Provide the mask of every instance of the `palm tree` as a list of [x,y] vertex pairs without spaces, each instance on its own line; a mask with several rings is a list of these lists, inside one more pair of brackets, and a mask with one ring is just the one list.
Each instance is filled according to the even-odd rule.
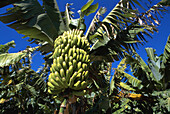
[[[9,109],[15,108],[18,109],[18,113],[27,112],[25,111],[31,110],[35,113],[48,112],[54,111],[56,107],[59,108],[58,104],[62,102],[55,99],[55,101],[53,95],[47,94],[47,81],[50,70],[49,70],[53,62],[52,55],[56,38],[63,34],[66,31],[77,29],[83,31],[83,36],[88,39],[91,46],[89,54],[92,62],[89,66],[89,75],[91,82],[89,89],[90,93],[83,97],[79,97],[80,100],[76,102],[74,100],[69,104],[65,101],[62,103],[67,103],[67,108],[73,111],[82,112],[86,111],[90,112],[94,112],[98,106],[101,109],[99,113],[104,111],[109,113],[113,111],[110,105],[106,106],[99,102],[104,101],[103,103],[109,104],[113,96],[118,94],[118,90],[114,90],[115,84],[119,84],[120,81],[112,80],[111,84],[108,82],[111,76],[110,72],[112,67],[112,63],[121,59],[128,55],[135,54],[135,49],[139,44],[143,45],[146,40],[145,37],[147,36],[151,37],[150,33],[157,31],[156,27],[159,23],[158,18],[160,13],[166,10],[164,6],[169,6],[169,2],[166,0],[161,1],[155,5],[150,7],[146,10],[137,0],[120,0],[117,4],[104,19],[99,18],[106,12],[106,8],[98,8],[98,4],[91,5],[94,0],[90,0],[83,6],[79,12],[80,18],[76,19],[72,17],[73,13],[71,10],[71,4],[66,4],[64,12],[60,12],[56,0],[43,0],[42,6],[38,0],[1,0],[0,8],[12,4],[13,6],[8,9],[6,13],[0,15],[0,21],[8,25],[7,26],[15,30],[20,34],[26,35],[23,37],[29,37],[30,43],[35,43],[39,46],[33,48],[29,48],[23,51],[16,53],[8,53],[8,49],[13,43],[13,42],[3,45],[5,49],[0,56],[1,60],[0,65],[2,71],[1,76],[3,83],[0,83],[2,90],[1,102],[5,102],[1,106],[2,112],[10,111],[5,107],[10,103]],[[45,60],[44,67],[37,72],[30,68],[31,56],[34,51],[39,51],[45,56],[44,59]],[[95,12],[96,12],[87,31],[84,21],[85,17]],[[121,87],[127,88],[126,83],[121,83]],[[138,6],[143,9],[143,13],[137,10]],[[60,111],[63,111],[63,105],[61,105]],[[28,92],[27,96],[24,92]],[[63,98],[56,98],[60,100]],[[146,1],[150,3],[150,0]],[[84,105],[78,105],[83,103]],[[20,77],[24,78],[19,79]],[[79,107],[83,106],[83,108]]]

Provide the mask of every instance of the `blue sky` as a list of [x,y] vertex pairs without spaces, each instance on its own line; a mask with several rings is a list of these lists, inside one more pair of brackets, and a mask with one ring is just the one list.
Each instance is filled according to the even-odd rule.
[[[166,13],[161,20],[161,23],[159,27],[158,28],[159,32],[152,35],[153,37],[153,39],[151,39],[147,37],[145,38],[149,41],[144,46],[140,46],[138,51],[137,49],[137,51],[146,61],[147,57],[147,56],[145,52],[145,48],[148,47],[154,47],[152,48],[156,49],[156,53],[159,55],[163,53],[164,46],[168,37],[170,33],[170,10],[169,8],[169,13]],[[4,24],[1,21],[0,24],[0,44],[4,44],[10,41],[14,40],[16,44],[16,46],[14,49],[10,49],[10,52],[18,52],[18,51],[26,49],[27,46],[30,45],[26,40],[27,40],[27,38],[23,39],[21,38],[22,36],[23,35],[19,34],[14,30],[8,27]],[[76,8],[73,10],[75,13],[75,18],[79,18],[78,17],[77,11],[88,1],[86,0],[57,0],[57,2],[61,11],[64,11],[66,2],[67,3],[74,3],[72,7],[72,8]],[[119,0],[95,0],[94,4],[95,3],[99,2],[99,7],[106,7],[107,9],[106,15],[108,13],[109,13]],[[32,68],[36,70],[44,61],[43,60],[41,55],[40,57],[40,53],[35,53],[35,55],[33,57],[33,61]],[[85,22],[88,27],[90,23],[94,15],[95,14],[91,14],[91,15],[85,18]],[[3,8],[0,9],[0,14],[4,12],[6,10]],[[153,0],[155,4],[156,3],[160,0]],[[36,45],[32,45],[30,46],[34,46]]]

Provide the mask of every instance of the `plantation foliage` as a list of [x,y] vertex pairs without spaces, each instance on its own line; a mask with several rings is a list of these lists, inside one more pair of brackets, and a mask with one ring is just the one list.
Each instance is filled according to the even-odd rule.
[[[138,46],[146,43],[148,37],[152,37],[152,34],[158,31],[157,27],[162,16],[170,5],[169,0],[163,0],[153,5],[152,1],[148,0],[142,2],[141,0],[120,0],[113,8],[110,12],[107,12],[105,7],[101,7],[98,3],[94,4],[94,0],[88,0],[86,4],[78,11],[80,17],[75,20],[72,8],[72,4],[66,3],[64,11],[60,11],[56,0],[0,0],[0,8],[4,8],[8,7],[5,13],[0,14],[0,21],[20,34],[24,35],[23,38],[28,38],[28,42],[36,44],[36,47],[29,47],[16,53],[9,53],[9,49],[15,47],[15,41],[8,42],[0,45],[0,113],[5,114],[11,113],[28,114],[76,114],[101,114],[108,113],[106,114],[137,113],[170,113],[170,35],[168,38],[161,56],[156,54],[156,50],[151,47],[145,49],[147,54],[148,60],[143,60],[137,52]],[[32,58],[35,52],[40,52],[43,57],[43,62],[42,67],[37,70],[31,68],[32,62]],[[86,26],[85,22],[89,15],[95,15],[90,24]],[[120,61],[116,68],[114,68],[115,61]]]

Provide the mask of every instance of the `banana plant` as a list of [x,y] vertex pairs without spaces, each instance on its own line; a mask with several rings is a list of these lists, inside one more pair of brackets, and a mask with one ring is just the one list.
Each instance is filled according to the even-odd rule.
[[[138,94],[141,94],[141,99],[146,100],[146,99],[150,101],[151,103],[149,110],[153,112],[162,112],[166,113],[168,112],[170,108],[169,101],[170,94],[169,93],[169,85],[170,80],[167,73],[169,72],[169,45],[170,37],[168,37],[167,42],[165,46],[163,54],[159,56],[156,55],[156,50],[152,48],[145,48],[148,58],[148,60],[146,64],[143,59],[142,59],[135,51],[133,57],[132,55],[128,55],[127,54],[126,59],[122,67],[122,68],[126,68],[125,65],[128,64],[129,64],[133,73],[134,77],[128,78],[127,75],[130,76],[130,75],[121,70],[117,70],[118,68],[115,70],[118,71],[120,73],[125,74],[123,75],[127,80],[126,84],[130,85],[133,88],[124,88],[127,86],[123,85],[122,84],[121,88]],[[142,85],[142,88],[138,88],[140,87],[135,85]],[[134,83],[131,82],[132,78]],[[158,105],[155,105],[155,103],[158,103]],[[158,107],[161,107],[161,109],[158,109]],[[138,102],[135,103],[138,104]],[[139,87],[137,88],[134,87]]]
[[8,113],[12,111],[15,113],[52,113],[56,110],[57,104],[52,103],[52,96],[49,94],[47,94],[46,84],[47,76],[49,72],[47,66],[41,69],[40,68],[38,73],[32,69],[31,68],[31,64],[32,56],[35,51],[37,51],[38,47],[30,48],[32,47],[30,47],[25,50],[21,51],[17,53],[10,53],[8,52],[11,47],[15,48],[15,43],[16,42],[12,41],[0,46],[0,55],[1,59],[0,72],[0,95],[0,106],[1,108],[0,113]]
[[[106,8],[99,8],[99,3],[93,4],[94,0],[90,0],[83,6],[79,12],[79,18],[75,19],[73,17],[73,13],[71,10],[71,4],[66,4],[64,12],[60,12],[58,5],[56,0],[42,0],[42,3],[37,0],[1,0],[0,8],[10,5],[12,6],[6,10],[6,12],[0,15],[0,21],[24,36],[23,38],[29,37],[29,42],[38,44],[38,50],[44,55],[45,65],[43,69],[48,69],[48,72],[43,71],[36,71],[36,77],[38,72],[38,80],[35,81],[35,85],[46,85],[46,80],[41,80],[45,75],[47,80],[51,76],[49,72],[53,68],[55,61],[55,53],[57,49],[63,49],[62,42],[64,46],[64,43],[68,37],[73,37],[71,36],[65,37],[65,33],[78,29],[77,31],[82,31],[81,34],[76,36],[81,36],[82,39],[87,39],[90,44],[90,48],[88,53],[90,57],[90,64],[88,65],[89,73],[89,78],[90,82],[89,87],[89,95],[93,92],[98,95],[96,99],[100,105],[100,107],[103,107],[102,100],[106,101],[107,105],[109,101],[108,98],[105,99],[104,97],[108,97],[107,93],[109,88],[109,80],[112,62],[120,60],[121,58],[136,52],[132,51],[140,44],[143,45],[146,40],[146,36],[152,37],[149,35],[157,30],[155,25],[159,25],[158,13],[166,11],[164,5],[170,5],[165,1],[161,1],[155,5],[148,8],[150,10],[145,10],[138,0],[120,0],[112,10],[102,20],[101,18],[106,12]],[[16,56],[14,58],[13,54],[2,54],[2,58],[6,58],[4,57],[7,56],[6,60],[0,62],[2,69],[3,69],[7,66],[17,64],[24,56],[25,51],[22,52],[15,54]],[[142,82],[123,72],[119,66],[118,68],[119,73],[127,78],[132,85],[139,88],[142,88],[141,84]],[[96,12],[92,21],[86,32],[86,28],[85,21],[86,17]],[[117,83],[118,86],[128,90],[135,90],[131,88],[125,83],[120,82],[120,76],[119,79],[119,83]],[[66,109],[70,109],[68,103],[64,100],[61,104],[61,114],[64,110],[62,105],[66,105]],[[82,102],[81,96],[76,99],[81,99],[80,102],[76,103],[71,102],[73,107],[72,108],[73,114],[76,111],[74,106]],[[113,94],[114,85],[116,81],[112,79],[111,83],[114,83],[110,89],[109,94]],[[141,68],[147,71],[149,67],[145,65]],[[81,110],[85,111],[86,109],[79,108],[78,112],[82,113]],[[59,75],[64,74],[61,67]],[[155,73],[152,77],[158,77],[156,80],[160,79]],[[38,104],[44,108],[49,108],[44,105]],[[151,78],[147,73],[146,78],[149,79]],[[136,9],[141,7],[143,12]],[[105,107],[106,112],[111,108]],[[61,40],[59,44],[57,44],[57,40]],[[63,50],[61,55],[60,56],[66,53]],[[97,106],[99,105],[95,103],[92,106]],[[101,91],[103,90],[99,88],[104,88],[107,90]],[[30,52],[29,48],[26,52]],[[72,45],[71,48],[75,48]],[[47,89],[45,86],[43,89]],[[54,95],[53,98],[57,98]],[[61,35],[63,38],[60,39]],[[79,95],[75,95],[76,97]],[[39,74],[46,74],[42,75]]]

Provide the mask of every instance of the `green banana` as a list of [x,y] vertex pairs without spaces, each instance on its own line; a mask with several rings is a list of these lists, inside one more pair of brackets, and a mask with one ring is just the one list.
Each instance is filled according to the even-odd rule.
[[48,93],[52,94],[54,93],[52,93],[50,88],[48,88]]
[[62,81],[65,86],[65,88],[68,88],[68,84],[66,78],[64,77],[63,76]]
[[[74,30],[64,32],[63,35],[61,35],[55,40],[54,45],[53,62],[53,63],[50,69],[51,73],[48,80],[48,86],[51,93],[60,93],[66,91],[65,88],[75,88],[69,92],[75,90],[74,89],[78,90],[86,88],[88,83],[87,80],[88,76],[88,72],[87,70],[90,60],[89,56],[89,52],[90,46],[87,39],[84,37],[83,36],[83,31],[77,30],[74,29]],[[81,92],[79,91],[74,91],[76,92]]]
[[69,58],[70,63],[73,59],[73,57],[71,55]]
[[73,49],[73,53],[72,54],[76,53],[76,49],[75,44],[72,49]]
[[70,44],[72,40],[70,39],[68,39],[68,43]]
[[80,40],[82,41],[81,46],[82,49],[84,49],[85,43],[84,39]]
[[83,69],[81,67],[79,70],[78,68],[78,73],[82,73],[83,71]]
[[59,59],[60,62],[58,63],[62,64],[63,60],[64,61],[62,56],[60,56]]
[[69,61],[69,66],[73,65],[73,63]]
[[69,83],[70,76],[71,76],[68,68],[66,71],[66,82]]
[[60,47],[60,49],[63,49],[64,48],[64,44],[61,44]]
[[53,70],[54,71],[59,71],[59,68],[58,68],[56,63],[55,62],[52,64]]
[[74,84],[75,85],[71,88],[76,90],[77,87],[78,89],[81,85],[81,81],[79,80]]
[[89,55],[87,55],[86,58],[86,63],[89,63],[90,62]]
[[68,43],[67,45],[64,49],[66,53],[67,53],[70,47],[70,45]]
[[51,82],[51,84],[56,88],[61,89],[63,88],[59,85],[61,84],[58,84],[56,80],[52,79],[50,79],[49,82]]
[[55,57],[53,60],[53,63],[57,63],[57,59]]
[[79,38],[76,39],[78,39],[77,44],[78,47],[80,47],[81,40],[80,42],[81,39]]
[[53,58],[57,57],[61,55],[62,49],[57,49],[54,51]]
[[68,56],[69,55],[65,54],[65,62],[68,63]]
[[59,77],[61,79],[60,73],[57,71],[56,70],[54,74],[53,72],[54,76],[51,76],[54,78]]
[[84,71],[83,74],[82,80],[83,78],[83,80],[88,78],[88,71]]
[[74,87],[71,89],[78,90],[85,89],[86,88],[88,84],[87,81],[84,81],[77,84],[80,84],[76,86],[74,83]]
[[76,60],[79,61],[79,56],[78,54]]
[[82,62],[85,62],[86,60],[86,56],[88,55],[84,54],[82,58]]
[[55,74],[54,73],[50,73],[49,78],[50,79],[55,79]]
[[77,62],[74,58],[73,60],[73,68],[76,69],[77,63]]
[[82,64],[83,71],[86,70],[87,70],[87,64],[85,63]]
[[58,67],[58,69],[62,69],[62,67],[60,63],[57,63],[56,67]]
[[78,48],[76,48],[76,52],[78,56],[80,53],[80,49]]
[[63,83],[63,79],[64,81],[63,77],[61,81],[58,77],[56,77],[56,81],[60,86],[61,87],[67,88],[69,86],[64,84],[66,83]]
[[80,49],[80,53],[86,55],[88,53],[82,49]]
[[69,71],[69,75],[71,75],[69,77],[73,74],[74,69],[72,68],[74,68],[73,65],[71,65],[68,70]]
[[64,69],[60,69],[60,73],[61,77],[65,77],[65,74]]
[[68,53],[69,58],[73,53],[73,48],[70,48],[69,52]]
[[55,71],[55,67],[53,67],[53,64],[50,69],[51,73],[54,73]]
[[79,60],[82,60],[83,54],[80,54],[79,56]]
[[87,87],[88,83],[87,81],[83,81],[82,83],[81,81],[81,85],[79,89],[85,89]]
[[69,83],[69,87],[72,87],[74,83],[75,78],[76,80],[77,75],[81,75],[81,73],[74,72],[74,73],[70,79]]
[[74,37],[73,40],[73,45],[76,45],[78,41],[77,38]]
[[56,87],[52,84],[50,84],[52,83],[48,81],[47,84],[49,87],[54,88]]
[[59,63],[60,63],[60,57],[57,57],[56,60],[56,64]]
[[73,68],[72,64],[69,68],[68,70],[67,68],[66,75],[66,82],[69,83],[70,76],[73,74]]
[[62,65],[65,71],[67,70],[67,65],[65,61],[63,61]]
[[77,69],[80,69],[82,64],[81,62],[78,62],[77,67]]
[[66,53],[64,48],[63,50],[62,48],[62,54],[65,54]]
[[73,53],[73,59],[75,59],[77,55],[76,53]]

